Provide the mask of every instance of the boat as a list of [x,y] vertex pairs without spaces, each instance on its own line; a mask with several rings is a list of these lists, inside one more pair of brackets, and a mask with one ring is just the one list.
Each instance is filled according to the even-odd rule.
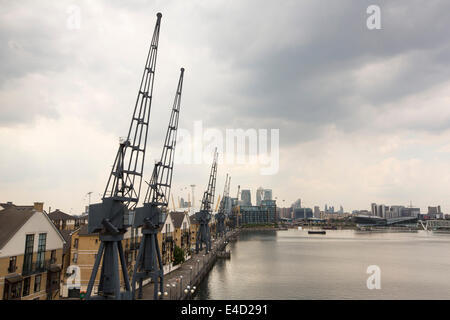
[[326,234],[326,231],[323,230],[319,231],[310,230],[309,229],[308,234]]

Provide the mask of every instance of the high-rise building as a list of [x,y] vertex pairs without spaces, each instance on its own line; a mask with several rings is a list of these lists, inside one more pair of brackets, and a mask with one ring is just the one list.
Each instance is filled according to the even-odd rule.
[[295,208],[297,209],[293,209],[293,218],[294,220],[312,218],[313,216],[313,211],[309,208]]
[[377,209],[377,205],[376,203],[372,203],[371,206],[371,212],[372,216],[378,216]]
[[292,205],[292,208],[301,208],[301,199],[297,199]]
[[264,198],[264,189],[261,187],[259,187],[256,192],[256,205],[259,206],[261,205],[261,202]]
[[420,213],[420,208],[403,208],[401,211],[401,216],[412,217],[418,217]]
[[272,190],[270,189],[265,189],[264,192],[264,196],[263,200],[272,200]]
[[320,218],[320,208],[319,206],[315,206],[314,209],[314,218]]
[[428,206],[428,215],[434,215],[441,214],[441,207],[439,206],[434,207],[430,206]]
[[249,190],[243,190],[241,191],[241,195],[242,205],[245,206],[250,206],[252,205],[251,200],[251,191]]

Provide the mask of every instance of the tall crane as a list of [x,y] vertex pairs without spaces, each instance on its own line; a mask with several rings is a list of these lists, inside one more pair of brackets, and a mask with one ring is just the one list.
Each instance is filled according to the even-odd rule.
[[[130,211],[134,210],[139,200],[143,172],[149,122],[153,91],[153,86],[162,13],[158,13],[155,27],[136,102],[127,138],[119,143],[119,147],[102,199],[101,203],[89,205],[88,233],[98,232],[101,241],[92,271],[86,294],[86,299],[114,299],[118,300],[131,298],[131,291],[125,258],[122,245],[124,234],[130,226]],[[102,264],[97,297],[91,297],[92,291],[101,261]],[[121,292],[120,276],[121,269],[125,287],[125,292]]]
[[[181,68],[181,72],[179,78],[177,88],[160,161],[155,164],[152,176],[146,194],[143,206],[136,209],[134,223],[135,228],[142,227],[142,231],[143,237],[141,241],[132,279],[132,297],[135,298],[136,282],[139,282],[139,298],[142,298],[142,293],[143,279],[152,278],[154,285],[154,300],[158,299],[158,292],[163,292],[163,264],[159,247],[157,236],[160,225],[164,223],[170,195],[173,171],[175,150],[180,108],[184,74],[184,68]],[[158,279],[160,287],[158,291]]]
[[216,215],[217,227],[217,237],[219,237],[225,234],[225,219],[226,217],[225,212],[225,208],[227,196],[228,184],[228,175],[227,173],[225,183],[222,200],[220,203],[219,211]]
[[215,151],[207,189],[204,193],[202,200],[200,211],[195,214],[195,218],[199,223],[199,228],[197,232],[196,245],[196,253],[202,250],[203,243],[205,244],[206,252],[207,254],[211,249],[211,238],[209,226],[209,223],[211,219],[211,212],[214,201],[215,187],[216,183],[217,167],[218,154],[216,147]]
[[227,201],[225,205],[225,211],[228,217],[229,213],[230,215],[231,207],[230,192],[231,180],[231,176],[229,176],[227,192]]

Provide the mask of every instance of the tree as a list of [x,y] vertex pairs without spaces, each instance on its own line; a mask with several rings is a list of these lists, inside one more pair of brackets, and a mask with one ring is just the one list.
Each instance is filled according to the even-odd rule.
[[185,262],[185,254],[183,249],[175,245],[174,250],[174,265],[177,265],[181,263]]

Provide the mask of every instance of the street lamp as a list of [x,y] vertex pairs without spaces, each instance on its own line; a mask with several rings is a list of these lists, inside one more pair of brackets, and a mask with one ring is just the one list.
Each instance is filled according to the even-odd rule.
[[167,289],[168,287],[169,293],[169,299],[171,299],[171,285],[170,284],[166,284]]
[[183,285],[183,277],[184,276],[180,275],[180,300],[181,298],[182,292],[181,292]]

